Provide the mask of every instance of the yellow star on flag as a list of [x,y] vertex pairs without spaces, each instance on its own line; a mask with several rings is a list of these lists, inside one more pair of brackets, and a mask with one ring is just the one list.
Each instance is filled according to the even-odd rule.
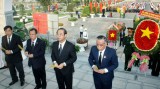
[[143,33],[141,37],[147,36],[150,40],[150,34],[153,34],[155,32],[150,31],[148,26],[145,30],[141,29],[141,30]]
[[109,35],[112,37],[114,37],[115,34],[113,33]]

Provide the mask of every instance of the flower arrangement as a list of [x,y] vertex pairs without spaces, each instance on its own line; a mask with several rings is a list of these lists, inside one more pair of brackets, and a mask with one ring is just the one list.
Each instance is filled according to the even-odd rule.
[[149,60],[150,60],[149,56],[145,55],[143,55],[140,57],[141,63],[141,64],[139,68],[141,72],[146,72],[148,69]]
[[132,55],[132,57],[128,64],[128,68],[131,68],[133,66],[134,62],[138,60],[140,57],[139,53],[135,52],[133,52]]
[[159,46],[158,44],[159,44],[158,40],[159,38],[159,34],[160,30],[158,29],[160,29],[158,23],[156,21],[149,19],[143,19],[142,21],[141,19],[139,23],[136,27],[136,29],[134,34],[133,39],[135,43],[133,45],[134,49],[142,54],[147,54],[147,55],[154,52],[154,51],[158,50]]

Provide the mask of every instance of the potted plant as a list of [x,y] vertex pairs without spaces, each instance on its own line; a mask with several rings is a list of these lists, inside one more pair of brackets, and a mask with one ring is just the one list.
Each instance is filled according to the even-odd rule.
[[94,13],[92,10],[90,14],[91,18],[94,18],[95,13]]
[[87,17],[87,14],[82,14],[81,17],[82,17],[82,21],[85,22]]
[[100,7],[97,7],[97,12],[100,18],[101,16],[102,18],[102,13],[100,11]]
[[85,51],[85,49],[83,48],[87,47],[88,43],[88,40],[83,38],[78,38],[76,41],[76,46],[77,44],[80,48],[80,52]]
[[79,20],[75,17],[71,17],[67,19],[70,21],[71,21],[71,26],[75,26],[75,21]]

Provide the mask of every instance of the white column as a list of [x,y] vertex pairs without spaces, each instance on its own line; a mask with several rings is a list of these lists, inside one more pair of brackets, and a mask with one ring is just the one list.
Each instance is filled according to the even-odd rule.
[[0,0],[0,35],[4,35],[4,29],[3,31],[4,26],[9,25],[13,26],[11,27],[15,26],[13,19],[13,15],[12,6],[12,0]]

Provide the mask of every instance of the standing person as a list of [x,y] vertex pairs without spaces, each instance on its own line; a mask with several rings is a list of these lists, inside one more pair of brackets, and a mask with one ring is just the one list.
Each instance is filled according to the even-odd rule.
[[157,52],[153,54],[152,65],[151,67],[152,69],[151,75],[153,76],[157,76],[158,78],[160,71],[160,51]]
[[88,41],[88,35],[87,28],[85,28],[83,34],[83,38],[87,39]]
[[105,12],[106,8],[105,5],[103,5],[102,10],[102,17],[105,17]]
[[73,63],[77,60],[77,57],[75,49],[75,45],[74,45],[70,42],[66,40],[67,35],[67,31],[63,28],[59,28],[57,31],[57,35],[58,41],[53,42],[52,48],[52,52],[51,56],[53,63],[55,67],[54,68],[59,89],[72,89],[73,77],[74,67]]
[[120,42],[119,46],[123,46],[122,47],[124,46],[123,41],[123,40],[125,36],[125,30],[122,29],[120,32]]
[[83,26],[85,25],[81,25],[80,30],[80,38],[83,37],[83,33],[84,29]]
[[6,35],[2,37],[2,47],[6,50],[3,50],[4,54],[5,54],[5,58],[7,65],[9,68],[10,73],[12,80],[12,82],[8,84],[11,85],[12,85],[16,83],[17,81],[18,83],[18,79],[16,69],[19,73],[20,83],[21,86],[23,86],[25,82],[25,79],[23,78],[25,78],[23,66],[22,62],[23,58],[22,60],[21,50],[18,46],[19,44],[22,48],[23,46],[22,42],[20,38],[20,37],[14,34],[13,33],[12,27],[10,26],[5,26],[4,29]]
[[93,75],[95,87],[95,89],[112,89],[112,81],[114,77],[114,68],[115,70],[118,66],[118,60],[116,52],[114,49],[107,47],[106,37],[105,37],[101,35],[97,37],[96,43],[97,45],[92,47],[90,52],[89,59],[88,58],[89,63],[93,70]]
[[131,59],[131,56],[134,51],[133,47],[132,46],[132,41],[131,40],[133,36],[133,31],[134,29],[129,27],[127,28],[128,30],[128,36],[125,36],[123,40],[123,44],[125,45],[124,51],[123,51],[125,55],[125,63],[124,70],[127,71],[131,71],[131,68],[128,68],[128,64]]
[[30,37],[31,38],[27,40],[27,45],[25,55],[26,53],[26,57],[27,55],[29,59],[28,64],[28,66],[31,67],[32,65],[32,69],[35,80],[36,86],[34,89],[38,89],[43,88],[41,89],[46,89],[47,84],[46,79],[46,75],[45,66],[46,62],[45,58],[44,54],[45,56],[45,48],[46,46],[45,42],[38,38],[37,37],[37,30],[35,28],[31,28],[33,29],[30,29],[29,33]]

